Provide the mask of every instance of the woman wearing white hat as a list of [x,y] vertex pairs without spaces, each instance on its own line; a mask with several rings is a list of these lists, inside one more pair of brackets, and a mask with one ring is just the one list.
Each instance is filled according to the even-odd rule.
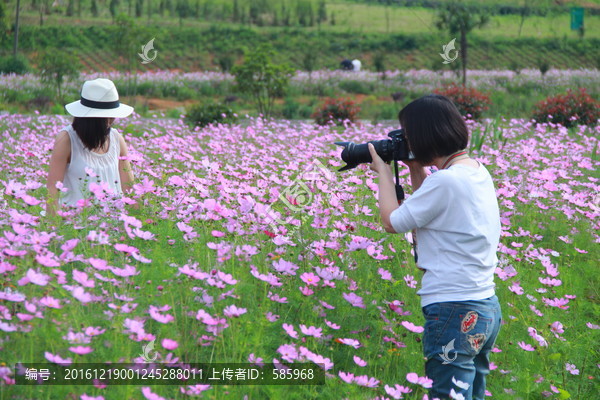
[[[133,113],[133,108],[120,102],[114,83],[107,79],[100,78],[84,82],[80,100],[68,104],[64,107],[74,118],[72,123],[61,130],[56,138],[50,162],[47,186],[48,192],[47,215],[56,215],[56,199],[62,205],[74,206],[86,199],[89,189],[88,185],[92,179],[98,183],[103,182],[108,185],[109,190],[116,195],[120,195],[131,190],[134,179],[128,159],[118,159],[128,155],[128,148],[121,134],[111,126],[115,118],[125,117]],[[67,191],[63,196],[58,196],[57,182],[62,182]]]

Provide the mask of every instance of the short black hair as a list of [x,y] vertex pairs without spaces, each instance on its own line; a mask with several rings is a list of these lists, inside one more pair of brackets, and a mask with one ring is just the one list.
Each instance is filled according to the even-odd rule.
[[109,118],[81,117],[74,117],[72,124],[73,129],[74,129],[84,145],[88,150],[92,151],[96,149],[101,149],[105,144],[108,139],[110,131]]
[[406,106],[400,111],[398,116],[401,127],[404,129],[409,147],[413,153],[416,160],[426,165],[432,163],[434,158],[448,156],[467,147],[469,138],[468,128],[462,116],[451,100],[444,96],[436,94],[430,94],[413,101]]

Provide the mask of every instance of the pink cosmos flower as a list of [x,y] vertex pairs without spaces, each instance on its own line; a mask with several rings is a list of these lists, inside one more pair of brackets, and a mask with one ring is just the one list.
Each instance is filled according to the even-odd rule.
[[93,348],[88,346],[72,346],[74,347],[69,347],[69,351],[79,355],[84,355],[92,352],[93,350]]
[[231,305],[226,307],[223,311],[224,315],[228,317],[238,317],[241,315],[245,314],[248,310],[245,308],[239,308],[234,305]]
[[298,334],[294,329],[293,325],[285,323],[283,324],[283,328],[290,337],[298,339]]
[[215,325],[219,324],[219,320],[213,317],[208,313],[202,309],[201,309],[197,312],[196,319],[199,320],[205,324],[210,325]]
[[315,293],[314,292],[312,289],[307,286],[302,286],[304,287],[299,287],[300,292],[304,295],[306,296],[310,296]]
[[337,330],[341,328],[341,326],[330,321],[326,320],[325,321],[326,325],[333,329]]
[[421,333],[424,331],[424,327],[420,326],[417,326],[412,323],[408,321],[403,321],[401,324],[407,329],[412,332],[417,333]]
[[544,347],[548,347],[548,343],[546,341],[542,336],[538,334],[536,329],[531,327],[528,327],[528,331],[530,336],[534,338],[539,344],[539,345]]
[[391,396],[395,399],[401,399],[403,398],[403,394],[406,394],[412,392],[412,389],[396,384],[395,383],[394,387],[388,386],[390,385],[385,385],[385,389],[387,394]]
[[318,282],[320,281],[320,278],[316,275],[312,273],[303,273],[300,277],[303,282],[310,286],[318,286]]
[[275,270],[276,271],[285,275],[296,275],[296,270],[300,268],[296,265],[283,259],[280,259],[276,261],[273,261],[272,265]]
[[574,364],[566,363],[565,365],[566,369],[570,374],[575,375],[579,375],[580,372],[578,368],[577,370]]
[[390,272],[382,268],[379,268],[378,270],[378,274],[380,274],[382,280],[387,280],[392,281],[393,279],[393,278]]
[[306,354],[306,358],[316,364],[320,367],[326,371],[332,369],[334,365],[332,361],[328,358],[324,357],[324,356],[312,353]]
[[343,296],[345,300],[349,302],[352,306],[360,308],[366,308],[361,297],[352,292],[350,293],[343,293]]
[[263,359],[260,357],[256,357],[253,352],[248,357],[248,362],[252,364],[256,365],[260,367],[263,367],[264,365]]
[[275,314],[271,312],[267,312],[265,315],[266,319],[271,322],[273,322],[277,321],[280,317],[280,316]]
[[520,282],[519,281],[515,281],[509,286],[509,290],[514,293],[518,295],[522,295],[524,292],[523,288],[520,286]]
[[317,338],[321,337],[322,335],[322,328],[317,328],[313,326],[311,326],[307,328],[306,325],[300,324],[300,329],[303,334],[309,336],[313,336]]
[[83,287],[75,287],[71,292],[72,296],[76,298],[78,300],[83,303],[87,303],[92,301],[92,296],[88,293],[84,291]]
[[380,381],[376,379],[373,377],[368,377],[367,375],[364,375],[360,376],[356,376],[354,377],[354,381],[357,385],[361,386],[370,387],[378,387],[378,385]]
[[408,287],[412,288],[416,288],[417,282],[412,275],[407,275],[403,278]]
[[282,355],[282,359],[291,363],[298,359],[298,353],[294,345],[285,344],[280,346],[276,351]]
[[46,286],[49,281],[49,276],[38,271],[34,271],[33,269],[29,269],[26,274],[27,279],[28,278],[29,282],[40,286]]
[[185,387],[180,387],[180,392],[189,396],[201,396],[204,391],[211,389],[211,385],[206,385],[199,384],[195,385],[191,385],[184,388]]
[[72,273],[73,275],[73,279],[84,287],[91,288],[95,287],[95,282],[93,279],[89,279],[87,274],[76,269],[74,269]]
[[98,270],[105,270],[110,269],[106,260],[93,258],[90,258],[86,261],[93,267]]
[[57,365],[66,366],[70,365],[72,363],[72,359],[70,358],[62,359],[59,355],[55,355],[51,353],[47,352],[44,353],[46,359],[51,362],[57,364]]
[[161,343],[162,347],[170,351],[175,350],[177,347],[178,349],[178,342],[174,340],[166,338],[161,341]]
[[85,393],[80,396],[80,400],[105,400],[103,396],[97,396],[95,397],[89,396]]
[[357,349],[362,346],[361,345],[359,341],[354,339],[348,338],[338,338],[334,340],[339,343],[354,347],[356,349]]
[[50,296],[46,296],[42,298],[41,298],[39,302],[41,304],[47,307],[52,308],[58,309],[62,308],[62,307],[59,300],[54,298]]
[[339,370],[338,375],[344,382],[349,383],[353,383],[354,379],[354,374],[350,373],[342,372],[344,371],[340,371]]
[[142,393],[147,400],[166,400],[165,398],[160,396],[156,394],[151,391],[150,387],[144,387],[141,389]]
[[427,377],[426,376],[422,377],[419,377],[418,374],[414,373],[415,372],[411,372],[406,375],[406,379],[411,383],[420,385],[425,388],[427,389],[432,387],[432,385],[433,381]]
[[534,347],[522,341],[520,342],[518,342],[519,347],[526,351],[533,351],[535,350]]
[[55,260],[52,253],[48,254],[42,255],[37,254],[35,258],[38,263],[44,266],[49,267],[59,267],[60,263]]
[[353,357],[354,362],[358,365],[358,366],[363,367],[367,365],[367,362],[363,360],[359,357],[355,355]]

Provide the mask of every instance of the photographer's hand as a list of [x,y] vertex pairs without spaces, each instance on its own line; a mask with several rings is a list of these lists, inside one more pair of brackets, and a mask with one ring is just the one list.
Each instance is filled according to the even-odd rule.
[[396,197],[395,187],[393,179],[393,176],[390,165],[384,162],[378,154],[370,142],[368,146],[373,161],[372,162],[370,168],[379,174],[379,202],[380,214],[383,226],[386,232],[393,233],[397,233],[391,224],[390,217],[391,213],[398,207],[398,201]]
[[372,143],[368,143],[368,148],[372,158],[372,161],[370,165],[370,169],[378,173],[384,173],[384,171],[389,171],[391,175],[391,168],[389,164],[384,161],[377,153]]

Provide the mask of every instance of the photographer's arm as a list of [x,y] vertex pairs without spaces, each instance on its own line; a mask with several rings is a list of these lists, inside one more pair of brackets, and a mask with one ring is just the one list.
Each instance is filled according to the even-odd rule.
[[396,197],[395,186],[393,179],[393,175],[390,166],[383,161],[378,155],[372,144],[369,143],[368,147],[372,157],[371,169],[379,174],[379,202],[380,214],[383,226],[386,232],[391,233],[397,233],[391,224],[390,217],[391,213],[398,207],[398,202]]

